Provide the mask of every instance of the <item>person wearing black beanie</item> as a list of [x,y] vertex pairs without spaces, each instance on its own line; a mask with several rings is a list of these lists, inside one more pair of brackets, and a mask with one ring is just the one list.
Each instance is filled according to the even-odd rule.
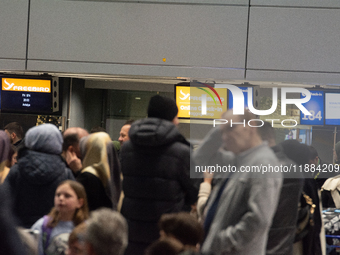
[[123,176],[123,187],[124,197],[121,212],[127,220],[129,229],[129,240],[125,255],[130,255],[143,254],[146,247],[159,238],[158,222],[162,214],[167,213],[174,213],[187,210],[196,202],[198,194],[198,186],[194,179],[190,179],[190,155],[190,145],[180,132],[176,126],[178,123],[178,109],[174,100],[160,95],[155,95],[150,100],[147,111],[148,117],[134,122],[131,126],[129,132],[130,139],[122,144],[121,151],[121,168]]
[[[296,140],[286,140],[281,143],[281,145],[283,148],[284,152],[287,156],[289,158],[294,161],[297,165],[302,165],[309,164],[309,161],[311,153],[307,145],[306,144],[302,144]],[[311,178],[311,175],[307,177]]]
[[172,122],[176,125],[178,125],[178,120],[177,116],[178,112],[178,108],[174,100],[170,98],[164,97],[159,95],[155,95],[150,99],[148,109],[148,117],[151,118],[151,117],[155,118],[164,119]]

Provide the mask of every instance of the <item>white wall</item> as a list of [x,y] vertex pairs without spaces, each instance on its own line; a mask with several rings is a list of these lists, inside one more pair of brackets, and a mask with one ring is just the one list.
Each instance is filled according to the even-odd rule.
[[28,0],[2,0],[0,3],[0,29],[1,33],[0,40],[0,70],[25,70],[26,53],[27,35],[28,11]]
[[[178,76],[197,78],[268,80],[338,84],[340,70],[339,59],[340,2],[336,0],[186,0],[135,1],[131,0],[112,1],[12,0],[3,0],[0,5],[0,27],[2,32],[0,54],[0,70],[23,70],[27,60],[27,70],[47,72],[62,72],[127,75]],[[29,15],[29,34],[26,30]]]

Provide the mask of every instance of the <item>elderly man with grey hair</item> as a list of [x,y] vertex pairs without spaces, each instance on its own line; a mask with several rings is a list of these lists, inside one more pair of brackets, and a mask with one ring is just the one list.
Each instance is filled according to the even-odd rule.
[[248,111],[243,115],[233,115],[232,110],[221,115],[230,125],[224,124],[210,131],[200,145],[195,151],[193,156],[198,165],[207,166],[217,165],[222,166],[233,166],[235,170],[226,173],[222,172],[213,174],[219,179],[212,191],[203,216],[204,220],[205,237],[201,251],[205,253],[212,253],[216,255],[233,255],[266,254],[266,245],[268,234],[277,205],[282,184],[282,173],[269,172],[263,175],[255,171],[243,171],[242,169],[250,169],[254,167],[259,169],[263,166],[276,166],[280,164],[273,151],[262,140],[257,128],[245,124],[257,117]]
[[107,208],[104,208],[93,211],[90,218],[87,222],[87,227],[85,241],[85,249],[87,255],[123,255],[128,243],[128,228],[127,223],[124,217],[119,213]]

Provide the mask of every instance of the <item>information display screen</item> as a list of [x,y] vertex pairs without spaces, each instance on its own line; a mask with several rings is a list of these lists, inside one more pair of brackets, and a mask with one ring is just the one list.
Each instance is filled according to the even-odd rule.
[[34,113],[52,113],[52,106],[51,79],[35,79],[19,78],[15,78],[1,77],[2,84],[1,89],[1,112],[11,112]]
[[[324,125],[324,91],[310,90],[311,94],[311,98],[308,102],[303,104],[303,106],[312,114],[310,115],[306,115],[302,112],[300,110],[300,124],[305,125]],[[305,97],[305,95],[301,95],[301,99]]]
[[326,93],[325,96],[325,124],[328,125],[340,125],[340,93]]
[[[202,84],[202,88],[189,86],[175,86],[175,93],[176,103],[178,107],[178,117],[188,119],[218,119],[222,116],[220,115],[227,110],[227,89],[214,89],[219,97],[208,87],[204,87]],[[201,114],[205,111],[201,108],[206,109],[206,114]],[[219,101],[220,97],[221,101]]]

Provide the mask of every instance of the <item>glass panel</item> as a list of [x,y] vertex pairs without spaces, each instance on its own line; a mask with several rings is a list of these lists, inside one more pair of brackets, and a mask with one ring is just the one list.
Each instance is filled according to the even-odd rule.
[[151,97],[158,94],[162,96],[168,97],[174,99],[174,92],[141,91],[136,91],[114,90],[108,90],[108,99],[106,115],[106,129],[109,134],[113,140],[118,140],[121,128],[127,120],[132,119],[136,120],[141,119],[147,117],[147,110],[149,101]]
[[151,97],[157,94],[168,97],[174,99],[174,93],[168,92],[143,91],[133,91],[113,90],[109,90],[108,99],[107,118],[122,119],[138,119],[147,117],[147,109],[149,101]]

